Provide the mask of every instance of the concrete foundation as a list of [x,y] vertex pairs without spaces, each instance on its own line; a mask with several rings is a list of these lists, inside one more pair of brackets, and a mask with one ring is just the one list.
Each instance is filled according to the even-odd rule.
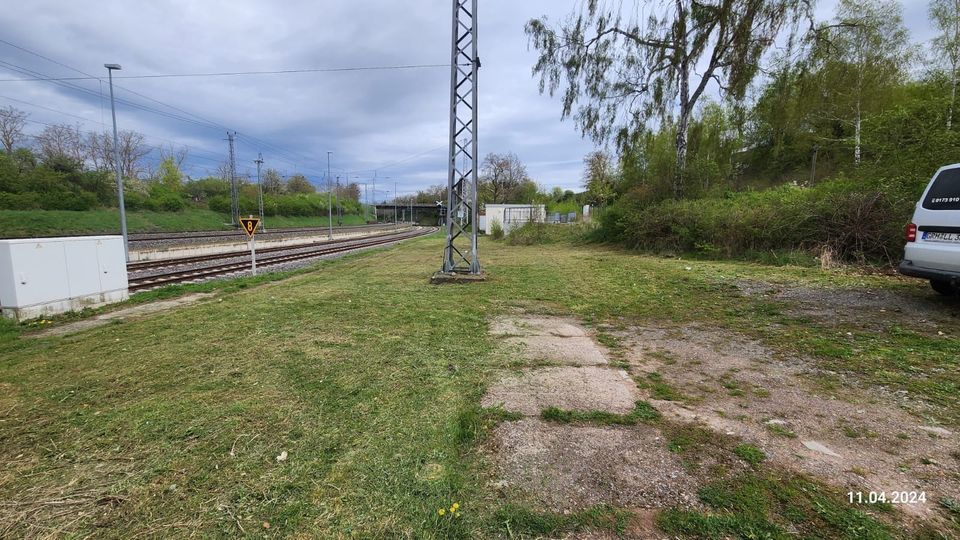
[[431,277],[430,282],[432,284],[462,284],[467,283],[482,282],[486,280],[486,274],[482,272],[478,274],[456,273],[451,273],[437,272]]

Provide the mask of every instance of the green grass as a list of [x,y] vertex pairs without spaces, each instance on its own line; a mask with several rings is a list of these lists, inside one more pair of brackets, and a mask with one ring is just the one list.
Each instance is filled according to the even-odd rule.
[[749,464],[754,466],[758,465],[766,459],[766,455],[761,450],[754,446],[749,444],[744,443],[737,446],[734,450],[735,454]]
[[776,424],[766,424],[767,429],[772,433],[781,437],[788,438],[796,438],[797,436],[795,432],[788,428],[782,425]]
[[539,512],[520,505],[508,504],[498,510],[492,520],[495,529],[501,529],[509,538],[534,538],[553,537],[558,534],[588,530],[606,530],[619,534],[623,532],[629,519],[629,513],[606,505],[596,506],[582,511],[565,514]]
[[897,537],[875,517],[844,502],[841,494],[827,489],[801,476],[763,472],[757,472],[711,483],[700,490],[698,498],[712,510],[706,513],[691,511],[673,510],[662,513],[657,523],[665,532],[709,539],[744,538],[788,539],[797,537],[796,533],[790,533],[783,524],[790,523],[802,537],[826,539],[891,540]]
[[605,411],[580,411],[566,410],[555,407],[550,407],[542,411],[541,418],[548,421],[563,423],[589,423],[605,425],[634,425],[642,421],[652,421],[660,419],[660,413],[648,403],[644,401],[637,401],[634,410],[626,414],[618,414]]
[[684,401],[688,398],[665,381],[663,379],[661,374],[657,372],[647,373],[647,380],[642,380],[637,381],[638,386],[650,390],[652,399],[668,401]]
[[[26,326],[0,323],[0,508],[0,537],[46,535],[120,537],[237,537],[242,529],[250,536],[451,538],[548,535],[581,527],[621,528],[623,513],[609,508],[572,516],[555,515],[489,488],[493,470],[479,446],[494,424],[517,417],[478,406],[484,389],[513,359],[495,353],[497,342],[485,333],[490,317],[518,310],[562,313],[599,323],[677,325],[703,323],[752,336],[778,352],[805,355],[867,388],[881,384],[927,402],[932,416],[955,429],[960,419],[956,331],[942,337],[924,328],[844,335],[851,323],[839,321],[830,329],[804,322],[769,317],[784,312],[781,304],[737,294],[730,281],[751,279],[834,287],[883,288],[908,296],[930,295],[923,283],[806,268],[652,258],[611,249],[558,244],[522,248],[483,240],[481,251],[489,280],[467,286],[427,286],[441,251],[442,238],[437,236],[325,263],[279,282],[273,276],[215,285],[184,286],[135,296],[133,303],[201,289],[215,291],[217,298],[136,321],[117,323],[62,338],[18,339]],[[710,513],[666,512],[660,523],[673,534],[719,537],[797,529],[811,538],[884,537],[883,528],[815,482],[779,475],[766,464],[734,483],[721,484],[701,495]],[[682,438],[663,419],[655,424],[688,460],[713,447],[695,437]],[[596,422],[651,419],[656,411],[646,408],[622,418],[556,411],[554,420]],[[460,502],[460,517],[440,517],[436,510]]]
[[[0,210],[0,237],[22,237],[91,234],[104,233],[117,234],[119,230],[119,212],[114,209],[100,209],[88,211],[14,210]],[[131,211],[126,214],[129,233],[145,232],[207,230],[228,229],[229,216],[212,211],[192,208],[177,212]],[[326,217],[269,217],[264,219],[267,227],[294,227],[327,226]],[[345,225],[364,223],[362,217],[357,215],[347,215],[342,217]]]

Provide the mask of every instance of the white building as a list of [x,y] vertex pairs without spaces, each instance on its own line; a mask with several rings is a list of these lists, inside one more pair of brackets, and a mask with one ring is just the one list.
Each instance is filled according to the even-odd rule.
[[487,235],[495,222],[500,224],[506,234],[512,229],[531,221],[544,222],[546,217],[545,205],[517,204],[485,204],[485,214],[480,216],[479,220],[480,231]]

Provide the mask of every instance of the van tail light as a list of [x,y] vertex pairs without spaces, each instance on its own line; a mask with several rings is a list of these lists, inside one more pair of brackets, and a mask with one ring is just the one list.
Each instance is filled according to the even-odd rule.
[[915,242],[917,238],[917,226],[913,223],[909,223],[906,228],[906,242]]

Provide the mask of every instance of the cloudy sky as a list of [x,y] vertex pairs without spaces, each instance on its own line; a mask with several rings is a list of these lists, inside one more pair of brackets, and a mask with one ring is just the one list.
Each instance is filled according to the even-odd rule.
[[[35,133],[52,123],[79,124],[83,131],[110,129],[108,86],[99,80],[82,79],[87,75],[105,77],[104,62],[123,64],[118,76],[442,64],[449,61],[451,5],[446,0],[354,0],[350,2],[224,0],[97,0],[35,0],[6,3],[0,16],[0,106],[12,105],[30,113],[28,130]],[[160,147],[189,148],[185,172],[194,178],[210,174],[227,158],[226,129],[238,131],[237,170],[254,174],[256,153],[285,176],[300,171],[316,184],[323,183],[328,151],[332,151],[333,175],[368,184],[376,174],[379,199],[391,196],[395,181],[401,194],[446,181],[449,68],[435,67],[421,69],[177,78],[116,79],[119,127],[143,132],[156,160]],[[532,177],[544,186],[579,189],[583,157],[594,146],[581,138],[570,121],[561,122],[558,100],[540,94],[530,72],[536,54],[529,50],[522,26],[529,18],[545,15],[558,21],[575,6],[574,0],[480,0],[480,153],[515,151],[526,164]],[[904,1],[905,21],[915,42],[929,40],[933,32],[926,17],[926,2]],[[817,9],[818,17],[829,18],[836,0],[824,0]],[[80,78],[68,81],[13,81],[37,77]]]

